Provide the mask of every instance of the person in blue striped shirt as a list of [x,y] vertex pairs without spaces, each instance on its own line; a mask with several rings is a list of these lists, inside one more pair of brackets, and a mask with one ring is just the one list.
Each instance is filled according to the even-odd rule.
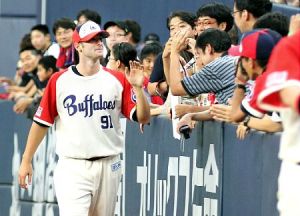
[[189,77],[182,78],[182,74],[180,72],[180,58],[179,53],[186,45],[186,33],[182,32],[178,32],[172,41],[170,74],[166,75],[170,78],[170,88],[173,95],[181,96],[186,95],[194,96],[203,93],[208,93],[212,92],[215,93],[218,103],[227,104],[228,100],[232,95],[235,87],[234,83],[236,63],[236,57],[227,56],[227,51],[231,45],[231,41],[229,36],[226,32],[216,29],[207,29],[197,38],[195,52],[196,50],[196,57],[200,57],[204,65],[204,67],[197,73]]
[[[196,54],[196,58],[200,58],[204,66],[199,72],[189,77],[182,77],[180,70],[180,58],[179,53],[186,45],[187,41],[186,32],[178,32],[172,41],[171,50],[171,57],[170,72],[165,76],[169,78],[170,83],[169,83],[172,94],[178,96],[189,95],[193,96],[204,93],[214,93],[218,102],[222,104],[228,104],[228,99],[232,97],[235,86],[234,82],[236,65],[237,58],[227,55],[227,51],[231,45],[231,41],[228,33],[217,29],[206,29],[197,39],[195,48]],[[207,120],[212,119],[212,117],[207,109],[206,111],[195,113],[189,113],[184,115],[177,128],[187,123],[191,128],[191,120]]]

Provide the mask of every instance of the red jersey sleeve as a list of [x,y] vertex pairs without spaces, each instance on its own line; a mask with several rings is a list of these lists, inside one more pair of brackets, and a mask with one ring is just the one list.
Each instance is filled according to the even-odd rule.
[[52,126],[57,115],[58,115],[56,101],[56,85],[57,81],[61,74],[65,72],[66,71],[61,71],[63,72],[58,72],[51,76],[51,77],[45,89],[43,97],[37,110],[34,117],[34,121],[36,121],[47,126]]
[[279,111],[286,106],[282,103],[280,95],[280,91],[285,88],[291,86],[297,86],[300,88],[300,31],[298,33],[292,36],[282,39],[279,43],[274,49],[270,58],[269,62],[267,66],[267,72],[263,75],[265,75],[261,85],[261,90],[258,97],[258,105],[262,108],[266,110],[274,110]]

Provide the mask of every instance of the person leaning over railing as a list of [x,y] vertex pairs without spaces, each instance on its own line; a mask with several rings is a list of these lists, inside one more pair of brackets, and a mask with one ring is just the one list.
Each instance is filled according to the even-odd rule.
[[[227,51],[231,45],[231,41],[228,33],[217,29],[207,29],[198,36],[196,43],[196,51],[202,59],[204,66],[199,72],[189,77],[182,77],[180,70],[180,59],[178,55],[179,51],[186,45],[185,36],[186,32],[179,32],[172,41],[171,61],[170,74],[166,75],[170,81],[170,88],[173,95],[191,95],[191,96],[200,94],[213,92],[215,95],[218,103],[227,104],[228,99],[232,97],[233,91],[235,87],[234,81],[236,57],[228,56]],[[191,119],[196,120],[207,120],[212,119],[212,117],[207,110],[203,112],[191,113],[184,115],[178,124],[186,124],[183,122],[187,121],[191,124]]]
[[[276,120],[264,115],[264,113],[256,109],[256,107],[253,103],[254,97],[253,99],[252,93],[246,97],[246,85],[252,85],[251,90],[255,84],[247,81],[251,80],[255,80],[262,76],[265,71],[270,54],[275,46],[281,38],[280,34],[269,29],[255,29],[255,30],[245,33],[242,38],[240,45],[230,49],[229,52],[232,55],[240,56],[235,80],[236,86],[231,102],[231,106],[213,105],[210,110],[214,119],[223,121],[236,122],[242,122],[238,129],[237,134],[239,138],[243,138],[242,131],[244,125],[248,127],[251,119],[251,127],[255,129],[270,132],[281,131],[281,123]],[[253,117],[260,118],[264,119],[253,119]],[[252,124],[254,120],[256,124]]]

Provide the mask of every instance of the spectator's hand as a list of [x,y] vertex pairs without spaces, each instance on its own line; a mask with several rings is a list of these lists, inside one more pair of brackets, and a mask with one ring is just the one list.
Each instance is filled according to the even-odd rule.
[[127,66],[125,69],[125,74],[128,81],[133,87],[142,88],[144,81],[143,67],[139,62],[135,61],[131,61],[129,62],[130,66],[130,71]]
[[39,96],[43,96],[44,92],[44,90],[38,89],[37,92]]
[[180,134],[179,130],[182,126],[187,125],[188,125],[190,129],[193,129],[195,127],[195,123],[192,119],[192,117],[190,113],[187,113],[189,114],[184,115],[179,121],[177,125],[177,129],[176,129],[178,134]]
[[14,81],[9,78],[5,77],[0,77],[0,83],[7,83],[9,85],[13,85],[14,83]]
[[175,106],[175,111],[177,119],[178,118],[180,118],[186,114],[189,113],[189,109],[190,105],[184,104],[179,104]]
[[291,16],[289,29],[289,33],[290,35],[295,33],[300,30],[300,14],[296,14],[296,15]]
[[32,99],[28,98],[22,98],[20,99],[16,102],[16,103],[13,108],[14,112],[18,113],[16,114],[21,114],[25,112],[28,107],[32,102]]
[[249,127],[244,126],[242,122],[241,124],[239,124],[237,128],[236,133],[238,139],[242,140],[246,137],[247,133],[248,135]]
[[190,51],[195,57],[195,50],[196,40],[193,38],[187,38],[187,42],[190,49]]
[[171,53],[179,53],[181,51],[186,49],[188,44],[188,42],[187,38],[189,33],[186,31],[179,31],[175,33],[176,34],[172,37],[171,48]]
[[[21,188],[28,189],[28,183],[30,186],[32,179],[32,172],[33,174],[32,164],[29,162],[25,162],[27,161],[22,160],[19,171],[18,181]],[[25,182],[28,181],[27,183]],[[27,181],[26,179],[27,177]]]
[[13,86],[8,86],[7,88],[7,92],[11,92],[9,93],[13,92],[16,92],[20,90],[20,88],[21,87],[17,86],[11,85]]
[[233,121],[231,117],[231,111],[232,107],[227,105],[221,104],[213,104],[210,109],[210,113],[213,117],[213,119],[220,121],[229,122],[233,122]]
[[165,59],[170,57],[171,49],[172,37],[170,37],[165,45],[163,52],[162,57]]

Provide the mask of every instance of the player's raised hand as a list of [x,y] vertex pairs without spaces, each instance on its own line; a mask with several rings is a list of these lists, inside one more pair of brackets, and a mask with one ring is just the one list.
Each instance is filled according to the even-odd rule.
[[26,189],[28,188],[28,183],[30,186],[32,179],[32,166],[31,162],[25,162],[27,161],[22,160],[21,167],[20,165],[18,180],[20,187]]
[[130,66],[130,71],[128,67],[125,68],[125,74],[128,81],[133,87],[136,87],[141,88],[143,86],[144,80],[143,67],[139,62],[135,61],[131,61],[129,62]]

